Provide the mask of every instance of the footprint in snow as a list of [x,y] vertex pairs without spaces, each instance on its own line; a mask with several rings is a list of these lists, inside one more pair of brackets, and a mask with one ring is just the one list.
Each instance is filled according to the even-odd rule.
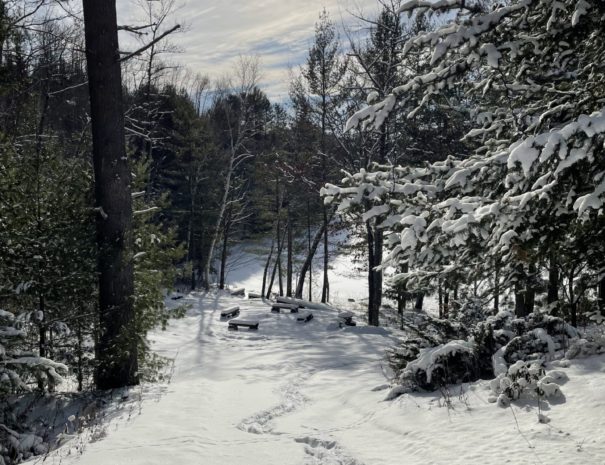
[[274,426],[273,421],[275,418],[283,416],[297,409],[306,403],[307,399],[300,391],[300,385],[306,378],[300,377],[297,381],[288,383],[285,387],[280,390],[283,396],[282,402],[271,408],[255,414],[241,421],[236,427],[243,431],[254,434],[262,434],[273,433]]
[[348,455],[340,445],[334,439],[311,437],[307,436],[294,439],[296,442],[304,444],[306,457],[303,465],[363,465],[363,463]]

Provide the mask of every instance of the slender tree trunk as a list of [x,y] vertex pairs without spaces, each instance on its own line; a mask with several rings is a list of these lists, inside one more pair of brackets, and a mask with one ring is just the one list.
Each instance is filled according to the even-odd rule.
[[269,255],[268,256],[264,267],[263,274],[262,286],[261,295],[265,296],[266,282],[269,267],[272,257],[274,249],[274,242],[275,240],[276,239],[272,238],[271,246]]
[[550,306],[555,303],[559,301],[559,285],[560,287],[559,271],[555,253],[551,252],[549,260],[548,290],[547,291],[547,302]]
[[220,234],[220,227],[223,222],[231,190],[231,182],[233,174],[236,154],[235,149],[231,148],[229,167],[225,182],[225,187],[221,204],[213,235],[211,240],[204,272],[204,285],[207,291],[210,286],[210,273],[213,260],[214,250]]
[[368,288],[369,292],[368,299],[368,324],[375,326],[379,326],[379,315],[382,298],[382,271],[374,269],[381,264],[383,240],[383,235],[382,231],[374,231],[373,227],[368,221],[366,224],[368,252]]
[[446,319],[449,317],[449,313],[450,301],[449,297],[450,295],[449,288],[447,285],[447,281],[445,287],[444,292],[443,313],[443,318]]
[[[308,249],[308,258],[310,255],[311,258],[308,265],[309,278],[308,293],[308,300],[312,302],[312,276],[313,272],[312,265],[312,261],[315,251],[312,247],[311,230],[311,226],[310,203],[307,199],[307,227]],[[302,298],[302,287],[304,284],[304,274],[301,270],[302,284],[300,284],[301,280],[297,285],[296,298]],[[299,286],[301,290],[301,296],[298,295],[299,291],[298,290]],[[304,270],[304,264],[303,267]]]
[[423,292],[419,292],[416,297],[415,308],[415,310],[420,311],[423,309],[424,295],[424,293]]
[[188,225],[187,230],[187,262],[191,267],[190,287],[192,291],[195,290],[196,283],[195,274],[195,270],[193,262],[194,251],[193,232],[194,223],[195,203],[195,196],[193,192],[192,193],[193,189],[190,185],[190,193],[191,197],[189,217]]
[[225,284],[226,268],[228,253],[228,244],[231,225],[231,208],[229,208],[225,222],[223,230],[223,239],[221,255],[220,277],[219,284],[219,288],[224,290]]
[[328,278],[329,256],[329,240],[328,215],[327,208],[324,204],[323,209],[324,237],[323,246],[324,251],[323,264],[323,282],[321,302],[326,303],[329,299],[329,282]]
[[527,314],[525,304],[524,293],[522,290],[518,289],[515,292],[515,315],[518,317],[525,317]]
[[494,312],[497,314],[499,311],[499,306],[500,286],[500,275],[499,277],[500,267],[499,262],[496,262],[494,269]]
[[[278,249],[281,253],[278,253],[277,262],[278,273],[279,295],[282,296],[284,295],[283,290],[283,274],[282,270],[281,251],[283,247],[285,237],[280,242],[281,233],[278,229]],[[287,226],[284,230],[284,237],[287,233]]]
[[605,315],[605,277],[604,277],[599,281],[598,288],[598,304],[602,315]]
[[374,232],[370,222],[366,222],[368,257],[368,325],[378,326],[375,323],[377,318],[374,313],[375,291],[374,270],[375,263],[374,252]]
[[530,263],[529,268],[529,275],[527,281],[525,300],[526,310],[527,314],[533,313],[535,304],[535,288],[534,284],[537,271],[536,265],[534,263]]
[[[303,289],[306,276],[307,272],[310,272],[311,268],[312,261],[318,246],[324,234],[324,226],[322,223],[322,226],[316,233],[310,245],[308,253],[305,261],[302,266],[297,284],[295,295],[296,298],[302,298]],[[311,295],[308,299],[311,300]]]
[[133,303],[134,285],[132,253],[132,220],[131,173],[126,154],[121,72],[116,16],[115,0],[83,0],[87,64],[89,80],[96,204],[99,209],[97,220],[100,331],[96,382],[99,389],[117,388],[138,383],[137,344],[138,340]]
[[453,286],[453,297],[452,308],[454,308],[457,310],[459,309],[458,294],[459,287],[459,283],[456,281]]
[[[379,319],[380,309],[382,304],[383,288],[382,290],[383,280],[383,275],[382,270],[373,269],[374,291],[373,312],[375,316],[374,322],[376,327],[380,325]],[[377,267],[382,264],[384,234],[382,230],[377,230],[374,235],[374,266]]]
[[525,286],[522,285],[526,280],[523,264],[517,264],[516,267],[516,272],[515,293],[515,315],[518,317],[525,317],[527,313],[525,298]]
[[570,317],[572,326],[577,327],[578,322],[577,319],[577,305],[574,287],[575,273],[575,267],[576,266],[572,265],[570,270],[568,288],[570,304]]
[[287,275],[286,294],[288,297],[292,297],[293,266],[293,244],[292,223],[290,213],[290,209],[288,206],[287,215],[287,248],[288,246],[287,255]]
[[76,348],[77,366],[77,372],[78,392],[81,392],[83,389],[83,381],[84,377],[83,370],[83,344],[82,327],[82,323],[80,319],[76,320],[77,328],[77,344]]
[[439,314],[439,318],[442,319],[444,314],[443,307],[443,288],[442,281],[443,280],[439,279],[438,286],[438,296]]
[[[271,293],[277,270],[280,259],[282,252],[285,237],[285,233],[283,237],[277,236],[278,246],[276,257],[273,268],[271,278],[267,292],[266,298],[269,298]],[[278,233],[279,235],[279,228]]]

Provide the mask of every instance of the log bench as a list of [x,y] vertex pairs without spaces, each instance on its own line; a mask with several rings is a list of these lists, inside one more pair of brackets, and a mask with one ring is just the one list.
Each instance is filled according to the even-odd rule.
[[259,293],[253,292],[249,292],[248,295],[248,299],[261,299],[263,296]]
[[245,288],[235,288],[230,291],[230,295],[233,296],[244,296],[245,294]]
[[302,312],[297,315],[297,321],[300,322],[304,322],[304,323],[308,322],[313,319],[313,315],[311,312],[305,311],[306,312]]
[[301,301],[290,297],[278,296],[276,299],[277,303],[284,304],[296,305],[300,308],[305,308]]
[[276,313],[280,313],[287,310],[291,313],[298,313],[299,309],[299,306],[297,305],[282,303],[276,302],[278,303],[273,303],[271,307],[271,312]]
[[220,314],[221,319],[232,318],[236,317],[240,314],[240,310],[239,306],[235,306],[222,311],[221,312],[221,316]]
[[228,330],[238,330],[240,326],[246,327],[250,330],[258,330],[259,325],[259,321],[256,320],[231,319],[228,324]]
[[354,314],[351,312],[347,311],[343,311],[338,314],[338,316],[339,322],[341,327],[344,323],[344,325],[349,326],[356,326],[356,322],[353,321]]

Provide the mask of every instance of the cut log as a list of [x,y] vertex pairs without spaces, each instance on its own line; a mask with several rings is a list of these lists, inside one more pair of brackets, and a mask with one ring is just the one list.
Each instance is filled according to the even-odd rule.
[[306,312],[301,312],[297,317],[297,321],[300,322],[304,322],[304,323],[308,322],[313,319],[313,315],[311,312],[305,311]]
[[230,291],[230,295],[233,296],[244,296],[245,294],[245,288],[235,288]]
[[281,313],[283,311],[288,311],[291,313],[298,313],[299,309],[300,308],[296,305],[281,303],[274,303],[271,308],[271,312],[277,313]]
[[261,299],[262,297],[263,296],[259,293],[253,292],[249,292],[248,295],[248,299]]
[[303,300],[287,297],[280,296],[276,298],[276,301],[281,304],[286,304],[295,305],[300,308],[305,308]]
[[238,319],[234,319],[229,321],[228,328],[230,330],[238,330],[240,326],[249,328],[249,330],[257,330],[259,326],[259,321],[257,320],[248,320]]
[[240,314],[240,310],[239,306],[235,306],[222,311],[221,312],[221,319],[229,318],[233,318],[239,315]]

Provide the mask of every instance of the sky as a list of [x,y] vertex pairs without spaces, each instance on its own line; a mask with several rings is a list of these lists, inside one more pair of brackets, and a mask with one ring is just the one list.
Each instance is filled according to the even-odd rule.
[[[288,92],[289,70],[297,67],[304,62],[314,34],[314,25],[324,6],[341,31],[341,42],[346,43],[347,39],[342,29],[360,30],[361,23],[355,16],[371,17],[377,9],[378,0],[307,0],[303,2],[292,0],[176,0],[178,5],[170,24],[178,23],[184,25],[184,32],[174,34],[170,40],[182,51],[172,59],[213,79],[232,74],[235,63],[240,55],[256,55],[260,56],[262,77],[264,89],[272,99],[286,99]],[[136,4],[136,0],[119,0],[118,5],[118,23],[123,24],[141,24],[140,8]]]

